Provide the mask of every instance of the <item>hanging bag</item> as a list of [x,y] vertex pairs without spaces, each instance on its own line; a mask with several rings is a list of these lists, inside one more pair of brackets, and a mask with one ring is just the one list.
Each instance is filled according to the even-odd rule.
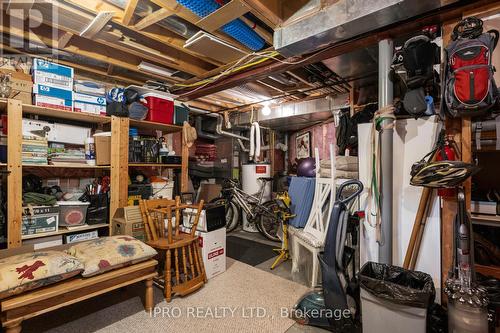
[[494,80],[494,68],[492,64],[492,54],[498,42],[499,34],[498,30],[491,30],[482,34],[482,21],[474,16],[463,20],[455,27],[452,36],[452,41],[446,49],[447,58],[444,97],[448,114],[453,117],[474,116],[482,115],[497,103],[498,90]]

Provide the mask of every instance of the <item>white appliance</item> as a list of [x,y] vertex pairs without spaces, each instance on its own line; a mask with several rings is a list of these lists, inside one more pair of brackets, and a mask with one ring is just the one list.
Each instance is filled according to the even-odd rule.
[[[242,187],[243,191],[250,194],[254,194],[258,192],[261,185],[261,181],[257,178],[264,177],[271,177],[271,165],[267,163],[257,163],[253,164],[243,164],[241,168],[242,178]],[[243,229],[244,231],[256,233],[258,231],[255,225],[251,224],[247,221],[246,215],[247,214],[243,213]],[[271,190],[272,192],[271,182],[268,182],[264,191],[263,203],[264,202],[271,199]]]

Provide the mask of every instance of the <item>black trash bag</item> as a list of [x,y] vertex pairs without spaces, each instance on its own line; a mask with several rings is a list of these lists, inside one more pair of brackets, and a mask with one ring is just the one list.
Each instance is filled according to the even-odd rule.
[[377,297],[393,303],[421,308],[426,308],[434,302],[435,294],[435,288],[431,276],[423,272],[407,270],[403,268],[396,266],[381,264],[373,262],[367,262],[362,268],[360,272],[360,287]]
[[445,308],[437,303],[433,303],[429,309],[427,320],[427,328],[426,333],[448,333],[448,321],[447,312]]

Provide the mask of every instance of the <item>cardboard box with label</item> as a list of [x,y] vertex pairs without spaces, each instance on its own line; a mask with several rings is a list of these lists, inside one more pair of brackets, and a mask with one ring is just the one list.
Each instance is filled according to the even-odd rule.
[[[201,249],[205,270],[208,279],[212,278],[226,271],[226,228],[221,228],[208,232],[203,232],[197,231],[196,234],[199,238],[199,242]],[[181,226],[181,231],[188,233],[192,230],[183,226]]]
[[74,101],[74,111],[79,112],[90,113],[98,115],[106,115],[106,101],[105,97],[101,96],[95,96],[86,94],[78,93],[73,93]]
[[22,226],[21,230],[23,236],[34,235],[48,233],[54,233],[58,230],[59,220],[59,214],[60,210],[59,206],[55,205],[56,206],[37,206],[23,207]]
[[28,105],[32,104],[32,93],[33,85],[32,81],[31,76],[22,72],[18,72],[11,70],[4,69],[0,69],[0,74],[10,74],[10,82],[12,89],[12,91],[9,98],[20,100],[24,104],[28,104]]
[[111,161],[111,132],[101,132],[103,133],[98,133],[94,135],[95,148],[96,160],[96,165],[110,165]]
[[129,206],[122,208],[118,208],[112,220],[113,226],[113,235],[128,235],[136,238],[142,241],[146,241],[145,234],[144,226],[139,206]]

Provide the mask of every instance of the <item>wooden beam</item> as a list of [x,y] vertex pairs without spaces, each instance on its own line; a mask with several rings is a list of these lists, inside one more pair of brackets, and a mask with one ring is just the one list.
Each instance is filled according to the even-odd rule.
[[21,237],[22,223],[22,105],[20,100],[9,99],[7,106],[7,117],[9,132],[7,139],[8,154],[7,157],[7,172],[9,172],[7,179],[7,212],[8,210],[7,230],[8,248],[18,247],[22,245]]
[[242,0],[247,6],[251,8],[252,13],[263,22],[274,30],[274,29],[284,21],[282,19],[275,10],[271,10],[268,3],[267,6],[264,1],[258,0]]
[[128,171],[128,156],[129,122],[129,118],[112,116],[111,119],[111,130],[112,134],[111,139],[111,181],[110,186],[114,189],[111,191],[110,206],[110,218],[113,217],[117,209],[127,206],[128,192]]
[[66,32],[59,38],[57,46],[59,50],[60,49],[64,49],[68,44],[72,37],[74,36],[73,33],[67,32]]
[[28,17],[29,17],[29,13],[33,6],[35,0],[8,0],[6,11],[10,16],[14,16],[24,20]]
[[239,0],[231,0],[231,1],[212,13],[203,18],[196,22],[197,26],[209,32],[212,32],[218,29],[224,25],[245,14],[251,10],[244,3]]
[[169,10],[165,8],[160,8],[160,9],[148,15],[143,18],[137,23],[135,24],[134,28],[138,30],[143,30],[143,29],[152,25],[155,24],[163,19],[168,17],[174,14],[174,13]]
[[138,0],[129,0],[125,8],[124,15],[123,13],[122,23],[126,26],[130,25],[132,21],[135,10],[138,4]]

